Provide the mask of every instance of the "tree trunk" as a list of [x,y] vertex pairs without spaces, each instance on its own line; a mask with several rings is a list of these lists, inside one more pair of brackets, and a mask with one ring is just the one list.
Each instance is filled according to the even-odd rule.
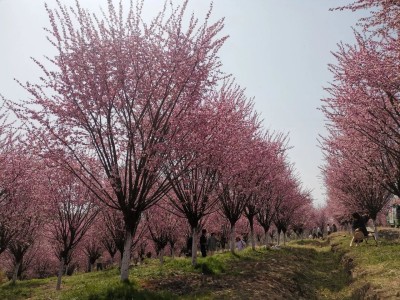
[[233,254],[235,250],[235,225],[231,225],[230,236],[230,249]]
[[119,268],[120,270],[122,266],[122,264],[123,252],[120,252],[119,250],[120,255],[119,264],[118,262]]
[[251,222],[250,227],[250,239],[252,247],[252,250],[255,250],[256,245],[255,241],[254,230],[254,226],[253,222]]
[[280,235],[281,233],[278,229],[277,236],[277,244],[279,247],[280,243]]
[[61,286],[61,279],[64,271],[65,265],[65,261],[63,256],[60,261],[59,269],[58,274],[57,281],[56,290],[60,290]]
[[121,281],[129,281],[129,270],[131,255],[132,235],[131,233],[128,229],[125,234],[125,238],[124,249],[121,261],[121,278],[120,276]]
[[268,249],[268,230],[265,230],[264,228],[265,241],[265,245]]
[[378,232],[376,224],[376,220],[372,219],[372,223],[374,228],[374,233],[375,239],[377,242],[378,238]]
[[14,270],[12,278],[12,284],[15,284],[18,278],[18,273],[21,263],[21,261],[17,261],[14,267]]
[[92,265],[90,261],[90,260],[89,258],[88,268],[88,272],[91,272],[92,270]]
[[192,266],[196,266],[197,264],[197,230],[194,226],[194,228],[192,228]]
[[160,264],[163,265],[164,259],[163,260],[164,254],[163,256],[164,251],[164,247],[163,249],[161,249],[159,254]]

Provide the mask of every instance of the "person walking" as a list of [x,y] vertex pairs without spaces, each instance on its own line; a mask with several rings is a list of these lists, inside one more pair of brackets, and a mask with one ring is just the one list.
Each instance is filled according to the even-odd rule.
[[321,230],[320,227],[317,227],[317,237],[319,238],[323,238],[323,235]]
[[215,235],[215,232],[212,232],[207,241],[207,249],[210,253],[210,255],[213,255],[217,248],[217,243],[218,241]]
[[331,233],[331,228],[328,222],[327,227],[327,235],[330,235]]
[[239,251],[243,250],[246,246],[246,244],[238,235],[236,238],[236,247],[238,250]]
[[315,239],[317,238],[317,231],[316,227],[313,227],[312,232],[312,238]]

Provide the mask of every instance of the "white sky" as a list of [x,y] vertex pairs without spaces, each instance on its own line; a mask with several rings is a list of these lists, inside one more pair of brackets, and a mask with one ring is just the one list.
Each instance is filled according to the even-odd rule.
[[[214,0],[213,19],[225,17],[224,34],[230,36],[220,53],[224,71],[233,74],[239,84],[246,89],[247,97],[255,97],[255,107],[264,121],[264,128],[289,133],[291,149],[289,153],[290,159],[294,163],[305,187],[312,189],[315,204],[323,204],[325,197],[319,167],[322,163],[322,155],[317,140],[319,134],[325,134],[323,114],[317,110],[326,94],[323,89],[332,78],[327,69],[327,64],[334,61],[330,51],[337,50],[337,42],[354,43],[352,28],[360,17],[360,13],[335,11],[330,13],[329,8],[346,4],[353,1],[337,0]],[[0,0],[0,93],[7,98],[15,100],[25,98],[27,93],[12,79],[16,78],[21,81],[37,81],[41,73],[30,57],[41,59],[45,55],[51,55],[53,50],[47,41],[43,28],[49,25],[43,1],[33,0]],[[190,0],[188,12],[194,12],[201,20],[209,7],[210,0]],[[158,12],[164,0],[145,0],[145,14],[151,16]],[[106,8],[106,0],[80,0],[81,6],[97,11],[100,6]],[[66,4],[74,4],[74,0],[60,0]],[[55,0],[48,0],[49,5],[54,8]],[[177,5],[182,0],[172,0]]]

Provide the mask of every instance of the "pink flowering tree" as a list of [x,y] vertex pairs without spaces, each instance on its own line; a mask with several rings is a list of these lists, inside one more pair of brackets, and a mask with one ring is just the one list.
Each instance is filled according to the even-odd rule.
[[[399,121],[400,113],[398,107],[399,95],[398,90],[399,41],[398,43],[400,25],[398,18],[400,11],[398,4],[394,1],[359,0],[338,9],[371,9],[369,16],[358,21],[362,32],[355,32],[356,45],[340,45],[334,55],[338,62],[329,66],[335,80],[327,89],[331,96],[324,100],[323,111],[328,120],[327,124],[329,135],[324,141],[323,147],[326,152],[326,165],[324,171],[325,181],[328,187],[330,206],[335,207],[340,211],[344,205],[348,209],[369,212],[373,220],[386,205],[391,193],[398,196],[400,192],[400,150]],[[343,211],[341,218],[345,221],[348,217]]]
[[15,283],[18,278],[22,280],[22,274],[28,267],[33,255],[26,255],[33,247],[40,232],[40,227],[42,226],[43,222],[40,212],[33,211],[38,206],[35,206],[34,195],[28,195],[27,190],[18,192],[18,196],[14,194],[14,197],[19,197],[16,200],[20,202],[18,205],[20,209],[19,211],[19,219],[16,223],[17,226],[14,237],[9,242],[7,250],[12,259],[13,269],[12,282]]
[[[375,173],[372,177],[381,178],[381,183],[390,192],[396,195],[400,193],[399,183],[400,165],[399,131],[398,86],[398,71],[399,59],[398,54],[399,50],[398,35],[400,25],[398,21],[399,11],[399,5],[393,1],[359,0],[338,9],[356,10],[373,8],[369,17],[361,19],[359,23],[362,27],[362,33],[355,32],[356,45],[339,45],[339,49],[334,54],[338,62],[329,66],[335,81],[327,89],[331,96],[324,100],[323,110],[329,122],[327,127],[331,127],[331,142],[339,143],[335,140],[335,135],[339,132],[344,138],[358,144],[358,149],[374,149],[376,159],[370,165],[369,173]],[[353,160],[357,159],[353,155]]]
[[258,196],[259,196],[259,200],[258,205],[259,205],[258,212],[256,216],[256,220],[264,230],[264,238],[266,246],[268,246],[268,234],[271,227],[274,223],[276,213],[276,209],[279,205],[281,197],[281,191],[284,186],[285,179],[289,176],[284,153],[278,156],[276,161],[273,170],[265,180],[261,183]]
[[74,251],[83,238],[95,219],[99,211],[99,207],[95,201],[95,197],[87,186],[82,184],[75,176],[59,169],[49,169],[45,177],[42,182],[43,186],[43,200],[46,204],[45,208],[47,223],[49,234],[54,242],[54,251],[59,260],[59,269],[56,289],[60,289],[61,285],[61,278],[71,260]]
[[259,197],[260,201],[258,211],[256,217],[258,224],[263,228],[265,245],[268,246],[268,233],[273,222],[275,214],[274,205],[274,195],[273,184],[271,181],[267,183],[263,183],[261,193],[260,191]]
[[184,121],[187,128],[191,128],[191,133],[174,146],[179,158],[169,161],[168,175],[173,191],[169,196],[170,201],[178,215],[186,219],[191,227],[192,245],[192,264],[197,265],[197,248],[198,232],[203,218],[217,209],[216,204],[218,203],[217,188],[219,182],[218,169],[226,154],[225,148],[232,142],[231,133],[238,124],[245,121],[243,116],[251,112],[251,106],[244,94],[244,90],[235,84],[233,80],[227,80],[219,90],[209,94],[209,100],[192,113],[196,118],[190,115]]
[[260,140],[256,142],[255,146],[249,149],[255,152],[247,154],[254,159],[252,167],[253,172],[249,173],[248,181],[249,187],[254,186],[248,189],[248,196],[245,208],[244,209],[244,214],[249,223],[250,229],[250,234],[249,238],[253,250],[255,250],[255,240],[254,226],[257,215],[267,218],[268,213],[267,204],[262,202],[267,201],[265,194],[265,189],[280,168],[279,162],[287,147],[285,142],[286,138],[283,134],[271,134],[267,132]]
[[349,214],[356,211],[361,212],[368,213],[374,224],[376,230],[375,222],[378,215],[387,205],[392,196],[387,187],[382,181],[383,174],[378,173],[379,169],[375,167],[380,165],[381,157],[380,153],[375,151],[374,144],[370,145],[369,149],[362,148],[356,149],[365,145],[355,142],[362,140],[361,137],[355,140],[346,136],[338,136],[326,142],[331,148],[326,148],[326,165],[323,172],[325,181],[328,188],[328,195],[347,208]]
[[398,179],[400,170],[400,150],[398,146],[400,141],[398,120],[400,115],[397,105],[398,90],[395,78],[398,71],[395,67],[398,63],[398,43],[392,42],[383,43],[357,35],[357,43],[354,47],[341,45],[339,50],[335,55],[338,61],[338,65],[332,65],[331,70],[335,77],[334,83],[327,90],[331,93],[331,97],[324,99],[324,105],[322,109],[330,122],[328,126],[332,127],[332,139],[335,139],[336,132],[340,132],[343,137],[338,141],[332,140],[337,144],[352,140],[358,144],[358,149],[374,149],[375,156],[379,156],[370,167],[375,168],[375,173],[382,175],[382,182],[390,192],[398,195],[400,191]]
[[20,213],[23,212],[23,203],[19,203],[19,195],[23,192],[25,180],[29,178],[30,170],[29,156],[25,155],[23,146],[18,140],[15,135],[10,132],[4,127],[0,127],[0,164],[1,170],[0,177],[0,254],[6,250],[10,242],[17,232],[19,228]]
[[234,94],[229,93],[222,98],[220,106],[225,113],[220,115],[220,121],[225,124],[224,130],[220,132],[219,144],[220,153],[216,154],[220,161],[218,165],[218,183],[216,193],[217,193],[219,210],[228,220],[230,224],[230,248],[233,253],[235,245],[235,224],[240,219],[250,195],[253,187],[249,180],[251,176],[251,159],[247,152],[253,153],[250,149],[255,146],[260,125],[258,117],[253,108],[253,102],[244,95],[244,90],[236,86],[233,90]]
[[281,182],[282,186],[279,186],[276,198],[274,202],[274,208],[275,212],[274,219],[274,223],[277,229],[278,237],[278,246],[280,243],[280,236],[283,232],[284,241],[284,245],[286,241],[286,234],[289,228],[295,221],[303,212],[304,207],[310,207],[311,203],[311,198],[308,191],[302,189],[301,183],[297,177],[294,174],[292,167],[288,167],[290,168],[286,171],[290,174]]
[[172,238],[174,244],[177,240],[176,234],[180,229],[177,227],[181,225],[179,218],[173,213],[169,210],[164,207],[160,206],[154,206],[148,210],[145,215],[146,217],[146,224],[148,231],[148,239],[153,242],[154,247],[156,254],[159,258],[161,265],[164,261],[164,256],[165,250]]
[[[49,39],[58,54],[49,60],[53,67],[37,62],[44,73],[41,84],[23,84],[33,97],[14,111],[20,112],[19,117],[29,122],[29,129],[37,138],[37,143],[47,156],[71,171],[84,183],[91,182],[88,186],[99,200],[122,212],[126,233],[124,252],[122,259],[121,280],[128,280],[131,243],[143,212],[162,198],[170,188],[170,184],[164,175],[164,161],[171,154],[171,146],[177,136],[182,135],[185,128],[179,125],[179,120],[205,99],[204,95],[215,87],[221,76],[219,59],[217,54],[225,39],[216,37],[223,27],[223,19],[211,24],[208,13],[203,23],[193,16],[189,21],[187,27],[183,27],[187,1],[177,8],[167,6],[148,24],[144,23],[141,13],[143,2],[124,11],[121,4],[118,10],[108,0],[108,10],[100,19],[78,5],[69,9],[59,4],[57,9],[47,9],[50,21]],[[88,168],[85,157],[89,155],[96,166]],[[72,164],[70,158],[79,165]]]
[[39,194],[37,188],[37,178],[38,166],[37,161],[29,150],[24,147],[21,137],[17,137],[8,133],[3,136],[7,141],[0,150],[0,163],[2,170],[0,177],[1,196],[0,197],[0,254],[6,250],[11,262],[12,272],[12,282],[15,283],[18,278],[22,279],[22,274],[27,268],[29,264],[31,256],[26,254],[30,252],[43,221],[41,210],[37,211],[38,206]]
[[[110,263],[114,264],[115,260],[114,257],[118,251],[120,258],[122,258],[124,252],[125,238],[126,238],[124,221],[121,212],[108,208],[103,208],[101,212],[100,218],[103,224],[102,229],[102,238],[101,240],[102,244],[109,254],[111,259]],[[146,239],[147,230],[145,222],[142,220],[138,225],[135,236],[132,239],[131,243],[131,247],[129,251],[130,258],[132,258],[133,253],[135,250],[138,252],[139,260],[143,259],[145,253],[141,253],[141,250]],[[121,267],[121,259],[118,265]]]
[[122,214],[118,211],[113,209],[107,208],[101,209],[99,218],[101,221],[100,231],[101,233],[101,242],[104,248],[108,253],[110,257],[110,263],[113,265],[115,261],[115,256],[119,250],[121,255],[122,255],[125,242],[125,236],[124,223]]
[[369,10],[370,16],[365,17],[359,20],[358,24],[362,27],[364,31],[371,31],[384,36],[390,34],[394,34],[397,36],[400,25],[399,18],[400,20],[400,7],[396,1],[367,0],[357,0],[345,6],[338,7],[331,10],[345,10],[345,9],[354,11],[361,10]]
[[102,264],[101,267],[103,267],[103,261],[97,261],[103,257],[103,252],[106,250],[103,245],[102,240],[103,234],[102,230],[104,229],[103,225],[103,221],[100,214],[98,214],[89,229],[86,233],[81,243],[81,247],[83,252],[85,256],[85,265],[87,266],[86,271],[90,272],[94,270],[96,261]]

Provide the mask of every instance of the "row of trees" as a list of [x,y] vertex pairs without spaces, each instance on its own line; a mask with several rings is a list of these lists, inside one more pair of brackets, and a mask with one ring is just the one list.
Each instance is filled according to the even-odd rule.
[[338,63],[329,66],[334,76],[334,81],[327,90],[331,96],[324,100],[322,109],[328,121],[327,127],[329,134],[323,141],[323,146],[326,156],[326,163],[324,167],[324,176],[328,191],[328,203],[333,214],[339,219],[346,219],[354,211],[367,211],[375,222],[378,213],[384,210],[392,196],[400,197],[400,152],[399,69],[399,28],[400,5],[395,1],[359,0],[347,6],[338,9],[371,9],[371,16],[360,20],[361,32],[355,31],[356,45],[340,44],[338,51],[334,53]]
[[[202,23],[195,17],[185,18],[186,3],[177,8],[167,6],[148,24],[141,19],[142,2],[124,12],[122,5],[116,9],[110,0],[107,11],[100,19],[78,5],[69,9],[59,3],[56,9],[47,8],[50,22],[49,39],[58,54],[46,62],[35,61],[44,72],[40,84],[20,83],[32,96],[22,103],[2,98],[6,104],[1,115],[0,192],[0,255],[7,250],[13,261],[14,279],[31,263],[38,274],[45,272],[53,255],[59,263],[57,289],[61,284],[61,277],[79,257],[86,257],[91,266],[101,254],[101,248],[106,249],[111,260],[119,251],[120,257],[121,280],[128,280],[130,261],[134,251],[141,257],[152,248],[161,258],[168,244],[172,251],[184,242],[183,232],[193,237],[192,264],[196,264],[198,232],[203,226],[218,232],[229,229],[230,248],[233,252],[237,225],[248,220],[250,244],[255,248],[255,230],[262,228],[266,237],[273,225],[283,234],[291,227],[299,233],[309,225],[313,211],[310,192],[304,189],[287,157],[288,142],[286,135],[263,129],[252,102],[230,76],[223,73],[218,53],[226,38],[219,35],[223,27],[223,20],[211,22],[210,11]],[[8,122],[11,111],[18,118],[13,122]]]
[[[233,152],[220,158],[211,165],[203,160],[191,165],[176,178],[167,171],[170,161],[166,162],[163,176],[168,180],[169,187],[156,203],[142,211],[133,236],[128,235],[123,212],[97,196],[88,182],[83,182],[69,169],[57,164],[42,151],[30,146],[38,141],[10,131],[3,135],[2,162],[2,196],[0,204],[0,260],[9,264],[13,271],[13,280],[26,276],[40,277],[53,275],[58,261],[58,288],[60,288],[62,275],[71,271],[77,264],[82,269],[90,268],[104,251],[111,264],[117,256],[122,259],[128,250],[129,259],[134,256],[143,258],[146,253],[154,252],[162,259],[164,250],[169,248],[172,256],[183,248],[188,236],[193,236],[192,252],[192,264],[196,264],[198,233],[202,228],[217,232],[234,252],[234,237],[245,234],[254,249],[257,241],[268,244],[268,235],[274,231],[286,233],[290,227],[300,234],[308,224],[307,218],[312,213],[311,200],[308,194],[301,189],[301,184],[295,176],[285,157],[286,145],[283,135],[263,135],[263,139],[249,139],[248,147],[237,150],[235,159]],[[97,165],[93,162],[84,166],[89,168]],[[127,237],[131,240],[126,251]],[[78,171],[83,166],[77,165]]]

